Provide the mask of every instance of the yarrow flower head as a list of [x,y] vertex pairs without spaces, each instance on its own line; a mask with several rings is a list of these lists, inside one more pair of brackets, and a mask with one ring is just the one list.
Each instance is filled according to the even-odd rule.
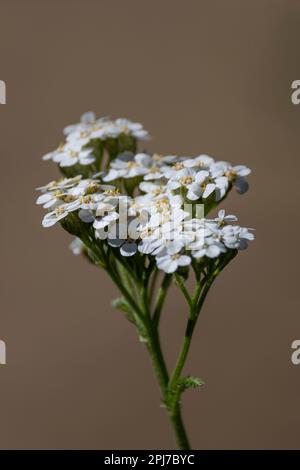
[[[36,201],[49,211],[43,218],[43,227],[49,227],[71,217],[73,227],[77,225],[76,233],[84,230],[82,223],[88,226],[89,234],[109,248],[118,248],[124,257],[140,254],[155,261],[157,268],[168,273],[190,265],[193,259],[197,262],[218,257],[230,250],[244,249],[254,237],[251,230],[235,225],[237,218],[220,210],[217,217],[209,220],[204,216],[223,199],[234,186],[241,194],[249,188],[245,177],[250,174],[250,169],[242,165],[234,166],[227,162],[214,160],[211,156],[203,154],[195,157],[141,153],[135,153],[137,140],[146,140],[150,137],[141,124],[124,119],[111,120],[107,118],[96,118],[95,113],[89,112],[82,115],[80,122],[66,127],[64,131],[67,141],[43,158],[51,159],[61,167],[66,177],[38,188],[43,193]],[[86,179],[81,173],[68,175],[64,170],[72,166],[79,172],[83,166],[91,166]],[[128,148],[124,148],[124,136],[132,139],[127,142]],[[190,215],[198,211],[195,218]],[[199,206],[203,209],[199,216]]]
[[[138,143],[149,139],[149,134],[140,123],[124,119],[97,118],[93,111],[81,115],[80,122],[64,127],[64,139],[56,149],[44,155],[43,159],[52,161],[58,165],[63,177],[38,188],[41,193],[36,202],[47,210],[41,225],[47,228],[58,224],[75,237],[69,247],[75,255],[82,255],[96,266],[104,268],[123,295],[113,303],[136,327],[141,341],[147,345],[159,380],[164,404],[172,421],[180,448],[189,450],[189,443],[180,416],[180,395],[188,388],[203,385],[200,378],[182,376],[182,371],[196,322],[207,294],[214,280],[229,262],[254,239],[253,229],[239,226],[235,215],[227,214],[223,208],[210,215],[226,198],[233,187],[240,195],[248,190],[247,176],[252,172],[245,165],[234,165],[225,161],[217,161],[209,155],[201,154],[195,156],[165,155],[138,150]],[[158,328],[163,304],[172,279],[181,290],[187,302],[189,312],[183,348],[170,378],[164,361],[159,341]],[[195,287],[192,295],[184,283],[191,273],[194,279]],[[160,286],[155,285],[162,279]]]

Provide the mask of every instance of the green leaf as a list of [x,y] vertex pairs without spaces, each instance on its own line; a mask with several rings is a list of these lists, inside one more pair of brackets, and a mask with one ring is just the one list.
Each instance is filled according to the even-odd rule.
[[111,301],[111,305],[115,308],[121,310],[125,312],[128,312],[129,308],[127,303],[123,297],[121,297],[119,298],[114,299]]
[[111,305],[115,308],[124,312],[126,316],[127,319],[131,322],[135,324],[134,318],[131,312],[131,309],[124,297],[119,297],[121,298],[117,298],[111,301]]
[[183,377],[178,380],[177,384],[181,390],[182,391],[183,391],[189,388],[196,388],[201,386],[204,385],[205,382],[201,379],[197,377],[189,376],[185,377]]

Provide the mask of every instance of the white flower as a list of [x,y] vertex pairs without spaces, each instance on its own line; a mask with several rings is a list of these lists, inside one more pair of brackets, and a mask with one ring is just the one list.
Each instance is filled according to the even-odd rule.
[[219,210],[218,215],[219,216],[213,219],[219,226],[222,226],[228,224],[232,222],[236,222],[238,220],[236,216],[234,215],[225,215],[225,210]]
[[164,156],[157,154],[153,154],[151,157],[151,161],[149,161],[147,165],[148,167],[146,174],[144,175],[144,179],[145,181],[150,180],[156,180],[167,177],[166,176],[166,172],[170,171],[170,166],[167,166],[171,163],[176,162],[176,161],[178,157],[170,155]]
[[251,170],[247,167],[243,165],[231,166],[231,164],[227,162],[220,161],[215,163],[211,165],[210,170],[213,177],[219,177],[226,176],[230,182],[234,185],[238,193],[242,194],[246,192],[249,186],[245,178],[247,176],[251,173]]
[[113,138],[117,138],[122,134],[131,135],[137,140],[149,140],[150,137],[148,132],[143,128],[142,124],[131,121],[127,119],[123,119],[111,120],[106,117],[97,119],[93,112],[87,112],[82,115],[79,123],[67,126],[64,129],[64,133],[70,141],[80,138],[80,132],[83,138],[85,132],[91,139],[96,138],[105,139],[109,137]]
[[139,184],[139,186],[140,190],[146,193],[148,195],[146,197],[154,200],[162,196],[168,196],[170,195],[170,191],[168,190],[167,186],[162,184],[149,182],[150,181],[144,181]]
[[188,189],[189,189],[195,180],[197,173],[193,169],[187,168],[183,168],[179,170],[176,170],[170,178],[167,184],[167,188],[171,190],[175,190],[184,187]]
[[93,227],[96,229],[100,229],[108,226],[114,223],[119,218],[119,214],[116,210],[116,201],[113,201],[110,199],[106,200],[105,200],[97,206],[95,217],[95,219],[93,223]]
[[182,198],[178,195],[176,196],[160,197],[152,203],[149,209],[149,218],[148,223],[149,227],[153,229],[164,225],[168,223],[172,224],[175,227],[185,219],[188,215],[190,214],[182,209]]
[[57,163],[58,162],[59,162],[62,157],[65,148],[65,144],[63,143],[62,143],[53,151],[49,152],[42,157],[43,160],[48,161],[46,160],[51,160]]
[[151,207],[152,199],[146,195],[142,195],[134,198],[135,199],[128,198],[128,214],[129,216],[138,217],[143,217],[143,214],[147,215],[145,221],[148,220],[148,211],[147,209]]
[[156,165],[152,165],[152,166],[148,168],[146,174],[145,172],[144,179],[145,181],[150,180],[156,180],[160,179],[164,177],[164,174],[163,169]]
[[65,146],[69,146],[70,147],[75,146],[80,149],[88,146],[92,138],[92,134],[90,130],[83,130],[79,131],[75,131],[69,134],[66,139],[66,143]]
[[165,178],[170,179],[171,179],[173,176],[175,181],[176,179],[176,174],[181,171],[185,168],[182,160],[178,158],[177,157],[177,161],[173,164],[170,166],[161,167]]
[[67,167],[72,166],[78,163],[82,165],[89,165],[95,161],[95,157],[92,155],[93,149],[89,148],[82,148],[81,142],[73,142],[65,145],[64,149],[60,156],[59,160],[57,161],[61,167]]
[[52,181],[46,185],[41,187],[35,188],[43,192],[51,191],[64,190],[77,186],[80,181],[82,178],[81,174],[71,178],[64,178],[57,180]]
[[43,156],[43,160],[51,160],[56,163],[58,163],[61,167],[65,167],[72,166],[78,163],[82,165],[88,165],[94,162],[96,158],[92,155],[93,149],[91,148],[82,148],[89,142],[90,138],[80,139],[78,138],[64,144],[62,144],[55,150]]
[[190,257],[186,255],[175,254],[173,255],[167,255],[156,257],[157,267],[165,272],[170,274],[175,272],[178,268],[179,267],[187,266],[191,263],[191,259]]
[[226,249],[222,243],[217,239],[213,237],[208,237],[204,239],[202,247],[192,252],[192,256],[195,258],[200,258],[204,256],[208,257],[209,258],[216,258],[222,253],[226,252]]
[[43,227],[47,228],[52,226],[56,224],[56,223],[69,215],[70,211],[67,203],[56,208],[52,211],[46,214],[43,219],[42,223]]
[[152,160],[154,164],[160,167],[164,166],[167,164],[173,163],[177,161],[178,157],[179,156],[173,155],[162,155],[155,153],[152,156]]
[[136,222],[132,219],[129,219],[128,223],[124,224],[117,221],[113,223],[106,228],[101,228],[96,230],[96,237],[103,240],[106,239],[109,246],[119,249],[122,256],[128,257],[132,256],[137,253],[138,247],[138,242],[136,236],[135,223],[133,230],[131,227],[131,222]]
[[[104,228],[112,224],[119,218],[118,207],[119,203],[122,198],[117,196],[107,196],[105,191],[104,193],[98,193],[84,196],[79,199],[79,203],[78,208],[80,208],[78,215],[81,220],[86,223],[93,223],[93,226],[96,230]],[[128,199],[125,197],[126,201]]]
[[70,178],[52,182],[47,185],[40,188],[43,193],[37,200],[37,204],[43,204],[45,208],[54,209],[43,217],[43,227],[49,227],[65,217],[71,212],[79,210],[79,215],[80,219],[86,222],[99,222],[100,214],[104,207],[109,213],[106,218],[100,217],[106,222],[102,225],[107,225],[112,217],[114,220],[119,217],[115,210],[117,202],[120,198],[114,186],[100,184],[98,181],[91,179],[81,179],[81,176],[76,178]]
[[142,241],[139,245],[139,252],[146,254],[151,254],[155,256],[171,255],[179,253],[185,245],[186,239],[182,230],[178,227],[174,229],[173,227],[171,228],[162,227],[161,229],[155,229],[151,231],[149,236],[145,236],[145,232],[141,234]]
[[103,184],[96,180],[92,178],[86,178],[88,179],[83,179],[71,188],[70,187],[69,193],[73,195],[78,196],[98,193],[101,194],[105,195],[114,194],[115,196],[116,190],[115,186],[111,185]]
[[185,221],[183,225],[183,230],[186,238],[185,249],[190,250],[197,251],[203,247],[205,237],[211,236],[211,231],[206,226],[206,221],[203,219],[197,219],[195,218],[190,220]]
[[225,195],[228,188],[228,179],[224,176],[213,178],[210,175],[209,171],[205,170],[201,170],[196,174],[195,178],[195,182],[189,185],[188,189],[187,198],[190,200],[197,200],[200,198],[207,199],[214,191],[216,201],[222,199]]
[[81,209],[78,214],[79,217],[83,222],[88,223],[93,223],[93,227],[98,230],[109,226],[113,224],[119,217],[118,213],[114,211],[112,211],[107,214],[100,217],[101,216],[93,216],[95,215],[91,211],[83,209]]
[[210,165],[214,163],[214,159],[208,155],[202,154],[194,158],[190,158],[183,161],[183,163],[184,167],[189,168],[209,169]]
[[225,246],[231,249],[238,249],[240,250],[248,248],[248,242],[254,240],[254,236],[249,230],[249,229],[237,226],[228,225],[222,228],[222,236]]
[[61,190],[55,190],[57,191],[53,191],[46,193],[45,193],[38,197],[36,203],[40,205],[41,204],[45,208],[49,208],[57,206],[62,204],[63,200],[63,199],[67,194],[67,193]]
[[152,162],[151,157],[147,154],[142,153],[134,155],[130,152],[124,152],[111,162],[110,167],[111,168],[107,175],[103,177],[103,181],[112,181],[121,177],[127,179],[132,178],[137,176],[141,176],[146,174]]
[[117,119],[115,122],[115,126],[119,133],[123,133],[132,135],[135,139],[144,141],[150,139],[150,136],[148,132],[144,129],[142,123],[132,122],[130,120],[122,118],[123,119]]
[[149,230],[146,237],[145,233],[146,233],[144,230],[142,241],[139,243],[138,248],[139,251],[144,254],[152,254],[161,244],[161,242],[158,233],[156,236],[154,229],[153,231]]
[[96,116],[94,112],[87,112],[83,114],[82,115],[79,123],[69,125],[65,127],[63,131],[66,136],[73,132],[87,129],[90,125],[92,125],[96,123]]

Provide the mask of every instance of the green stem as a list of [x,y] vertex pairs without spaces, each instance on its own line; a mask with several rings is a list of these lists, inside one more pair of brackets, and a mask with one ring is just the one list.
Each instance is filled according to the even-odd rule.
[[166,365],[161,348],[159,336],[157,331],[153,328],[151,324],[148,324],[147,331],[148,336],[148,340],[146,344],[148,350],[152,361],[154,371],[158,380],[162,397],[163,402],[165,402],[168,390],[169,376]]
[[184,340],[177,360],[173,373],[170,380],[170,384],[169,386],[171,390],[176,384],[180,376],[184,366],[190,347],[192,337],[196,322],[196,318],[192,318],[190,317],[187,324]]
[[152,300],[154,296],[155,292],[156,284],[159,274],[159,270],[156,268],[155,268],[153,273],[152,276],[150,283],[149,293],[150,303],[152,303]]
[[158,327],[159,322],[162,309],[167,293],[169,287],[172,279],[172,275],[166,274],[164,278],[161,286],[158,292],[156,303],[153,316],[153,323],[156,328]]
[[113,281],[122,293],[125,300],[132,311],[132,315],[141,337],[146,344],[158,382],[163,403],[168,413],[175,435],[178,448],[182,450],[190,450],[190,445],[181,415],[181,406],[180,399],[183,389],[180,384],[181,375],[189,350],[195,326],[205,299],[214,280],[221,271],[235,254],[226,256],[208,272],[201,285],[201,276],[196,276],[196,286],[192,297],[188,292],[182,279],[179,275],[175,274],[176,283],[182,291],[189,305],[189,316],[184,339],[175,367],[170,380],[165,360],[162,351],[158,329],[159,320],[162,308],[172,278],[169,274],[165,276],[161,287],[158,293],[157,300],[153,316],[151,318],[150,305],[151,301],[150,294],[149,281],[153,266],[149,266],[147,271],[142,272],[141,280],[137,285],[141,295],[136,296],[136,291],[134,284],[139,277],[133,277],[133,283],[130,277],[132,276],[131,269],[123,264],[121,268],[109,257],[109,253],[105,251],[101,245],[92,243],[89,234],[85,233],[83,240],[86,245],[94,254],[98,263],[106,269]]
[[154,371],[158,380],[164,406],[167,410],[174,433],[178,449],[185,450],[190,450],[190,446],[184,425],[181,414],[180,400],[178,400],[174,406],[170,407],[169,404],[169,377],[167,369],[161,348],[160,341],[157,329],[151,328],[148,329],[148,335],[149,341],[147,344],[148,349],[152,362]]
[[181,276],[176,273],[174,274],[175,282],[177,285],[181,290],[189,306],[191,307],[192,301],[192,300],[188,291],[185,286],[184,282]]
[[143,301],[144,313],[147,320],[147,329],[148,339],[147,346],[152,362],[154,370],[158,380],[164,405],[166,407],[174,431],[177,444],[179,449],[185,450],[189,450],[190,447],[182,419],[181,414],[180,402],[178,400],[174,406],[170,406],[169,393],[169,376],[161,348],[160,340],[157,326],[163,302],[170,284],[172,276],[168,275],[165,275],[161,289],[158,295],[158,300],[154,315],[151,319],[150,315],[149,302],[147,295],[143,295]]
[[181,410],[180,403],[177,403],[177,404],[170,417],[171,417],[171,421],[175,433],[176,441],[179,450],[191,450],[190,444],[187,435],[182,418],[181,414]]

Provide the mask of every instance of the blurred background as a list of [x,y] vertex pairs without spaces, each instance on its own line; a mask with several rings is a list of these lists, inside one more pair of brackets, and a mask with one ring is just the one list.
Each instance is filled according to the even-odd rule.
[[[300,3],[295,0],[190,0],[140,1],[76,0],[72,1],[0,0],[1,13],[0,48],[0,78],[7,84],[7,105],[0,105],[1,285],[0,337],[7,344],[7,365],[0,367],[0,448],[5,449],[173,449],[174,442],[167,418],[159,405],[159,394],[147,354],[134,329],[109,303],[117,293],[106,274],[73,256],[68,247],[71,238],[58,227],[41,229],[43,210],[35,204],[35,188],[57,177],[59,172],[52,163],[40,161],[41,156],[56,147],[62,136],[62,126],[77,121],[83,111],[141,121],[154,137],[147,147],[150,151],[191,155],[207,153],[218,159],[251,166],[250,190],[243,198],[232,192],[223,207],[239,216],[240,224],[256,228],[256,240],[247,251],[240,254],[218,279],[209,296],[200,318],[185,372],[202,377],[206,384],[201,389],[186,392],[183,398],[183,413],[193,447],[197,449],[299,448],[300,406],[300,367],[291,363],[291,342],[300,338],[298,216],[300,106],[291,104],[291,82],[300,78],[299,44]],[[184,331],[187,307],[175,286],[169,295],[162,321],[162,338],[169,365],[173,365]]]

